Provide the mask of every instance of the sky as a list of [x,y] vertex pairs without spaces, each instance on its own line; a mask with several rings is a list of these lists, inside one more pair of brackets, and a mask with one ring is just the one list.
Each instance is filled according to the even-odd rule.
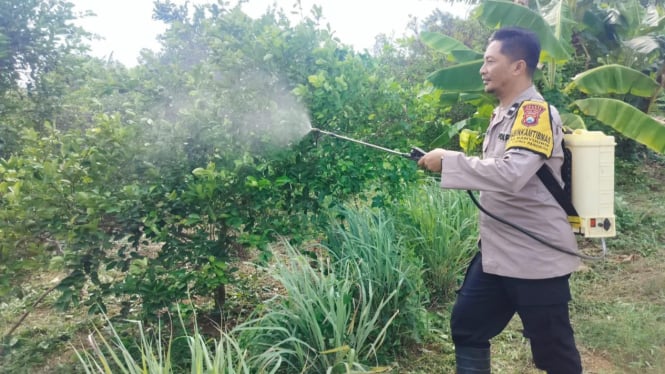
[[[344,43],[353,45],[356,50],[371,49],[374,44],[374,37],[381,33],[397,36],[405,35],[410,15],[423,19],[432,13],[437,8],[461,17],[466,16],[467,10],[463,5],[452,5],[440,0],[301,0],[303,10],[306,15],[315,3],[322,7],[324,19],[329,23],[336,36]],[[153,0],[70,0],[75,6],[75,11],[93,11],[97,16],[79,20],[78,24],[88,31],[101,36],[103,40],[92,41],[91,46],[93,55],[104,58],[111,56],[127,66],[135,66],[138,62],[139,51],[144,48],[156,50],[160,47],[155,37],[164,30],[164,24],[152,20]],[[296,0],[250,0],[242,8],[250,17],[259,17],[270,5],[274,4],[288,11],[294,6]],[[189,0],[189,4],[198,4],[216,2],[212,0]],[[172,0],[173,3],[182,4],[186,0]],[[235,0],[230,2],[235,5]]]

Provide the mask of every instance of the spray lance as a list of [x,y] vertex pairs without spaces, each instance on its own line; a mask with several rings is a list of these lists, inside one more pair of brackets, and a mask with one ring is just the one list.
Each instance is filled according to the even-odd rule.
[[421,149],[417,147],[412,147],[410,153],[401,152],[355,139],[351,138],[331,132],[323,130],[316,128],[312,128],[311,131],[331,136],[340,139],[347,141],[353,142],[365,146],[386,152],[408,158],[412,160],[417,161],[427,153]]

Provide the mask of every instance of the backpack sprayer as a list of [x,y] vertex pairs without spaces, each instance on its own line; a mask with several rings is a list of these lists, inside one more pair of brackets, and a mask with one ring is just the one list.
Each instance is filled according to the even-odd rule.
[[[571,226],[574,233],[582,235],[586,238],[602,238],[603,256],[607,253],[604,238],[616,236],[614,208],[614,137],[606,135],[599,131],[576,130],[564,136],[564,144],[571,157],[570,165],[564,165],[570,175],[570,198],[579,216],[579,222]],[[320,133],[407,158],[417,161],[427,153],[418,147],[412,147],[410,153],[404,153],[316,128],[312,128],[311,131]],[[468,192],[474,203],[486,214],[516,229],[556,250],[587,259],[599,259],[603,257],[592,257],[555,247],[530,233],[485,210],[478,202],[470,191]]]
[[571,154],[571,172],[570,176],[571,194],[571,200],[580,218],[580,227],[573,227],[574,232],[588,238],[603,238],[616,236],[616,227],[614,211],[614,149],[616,144],[613,136],[608,136],[600,131],[575,130],[569,134],[564,134],[564,144]]

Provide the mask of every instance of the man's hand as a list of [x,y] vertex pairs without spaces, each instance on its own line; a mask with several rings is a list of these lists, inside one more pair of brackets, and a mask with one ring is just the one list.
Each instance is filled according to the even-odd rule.
[[422,167],[429,170],[433,172],[441,172],[442,166],[442,160],[445,150],[440,148],[436,148],[425,154],[418,162],[418,166]]

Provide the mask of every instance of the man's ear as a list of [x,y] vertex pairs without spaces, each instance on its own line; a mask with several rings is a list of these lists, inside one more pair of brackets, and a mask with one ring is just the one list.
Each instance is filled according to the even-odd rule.
[[515,76],[523,74],[527,74],[527,65],[525,60],[521,59],[516,61],[515,62],[513,66],[513,73]]

